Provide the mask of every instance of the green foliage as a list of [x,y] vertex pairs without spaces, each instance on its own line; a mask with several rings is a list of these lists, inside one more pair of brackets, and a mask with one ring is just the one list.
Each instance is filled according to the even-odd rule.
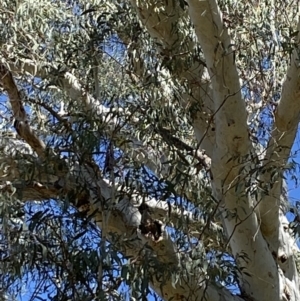
[[[213,199],[209,172],[203,167],[196,153],[200,147],[194,136],[193,124],[198,113],[205,114],[207,129],[214,131],[212,105],[195,101],[194,95],[207,94],[189,71],[205,65],[202,51],[197,43],[193,27],[187,13],[187,3],[183,1],[169,1],[179,22],[172,23],[173,45],[164,45],[151,37],[139,20],[135,10],[125,1],[87,0],[2,0],[0,10],[0,59],[12,70],[19,89],[24,95],[24,103],[31,128],[47,145],[48,153],[44,161],[24,149],[24,140],[11,146],[6,138],[13,129],[11,109],[5,97],[1,97],[0,127],[3,132],[0,148],[1,161],[0,166],[4,177],[13,173],[12,168],[18,171],[12,183],[1,183],[0,215],[1,219],[0,278],[4,290],[13,296],[22,294],[24,280],[33,283],[34,289],[29,298],[36,300],[46,294],[50,300],[123,300],[130,296],[144,301],[151,292],[150,283],[159,282],[162,290],[166,281],[171,279],[174,287],[193,277],[199,277],[204,284],[209,280],[219,287],[238,287],[238,267],[222,231],[212,231],[213,225],[220,230],[220,200]],[[243,94],[249,113],[248,122],[254,145],[258,149],[270,135],[274,107],[278,99],[292,50],[296,44],[295,18],[297,5],[292,1],[285,14],[279,13],[284,1],[277,1],[273,7],[268,1],[225,1],[219,1],[225,24],[234,40],[230,50],[235,52],[235,61],[242,83]],[[114,205],[125,196],[131,196],[137,192],[144,199],[153,197],[180,212],[175,222],[167,214],[161,217],[179,251],[180,267],[161,263],[148,244],[134,256],[125,256],[126,250],[134,247],[140,238],[135,235],[128,237],[99,230],[85,211],[79,212],[74,207],[80,207],[90,193],[92,184],[100,179],[99,174],[116,186]],[[249,172],[248,179],[233,189],[257,199],[261,198],[258,189],[253,190],[253,178],[272,170],[268,190],[282,174],[278,168],[262,169],[258,156],[252,154],[242,160],[240,173]],[[92,180],[82,183],[79,171],[75,182],[71,174],[78,166],[94,170]],[[39,180],[49,191],[60,188],[59,195],[49,201],[48,194],[33,192]],[[290,225],[296,236],[299,232],[298,214],[295,209],[295,221]],[[236,211],[226,212],[226,217],[237,219]],[[68,192],[59,186],[62,179],[67,182]],[[104,212],[109,211],[112,207],[101,205]],[[200,222],[193,227],[191,217]],[[158,2],[156,12],[164,11]],[[247,260],[247,254],[239,254],[243,260]],[[68,187],[74,181],[78,187]],[[25,185],[33,189],[25,192]],[[274,73],[274,66],[278,66],[278,72]],[[14,155],[8,151],[15,148]],[[182,212],[191,212],[188,217]],[[245,167],[251,161],[251,168]],[[134,233],[135,229],[125,229]]]

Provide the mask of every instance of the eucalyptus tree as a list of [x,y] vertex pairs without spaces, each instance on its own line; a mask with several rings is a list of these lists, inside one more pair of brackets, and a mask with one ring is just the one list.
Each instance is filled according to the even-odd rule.
[[[32,299],[69,300],[122,300],[129,294],[132,298],[143,299],[151,292],[165,300],[290,300],[300,300],[300,290],[297,266],[299,250],[296,243],[298,214],[296,209],[289,209],[285,173],[296,169],[295,163],[291,159],[291,149],[296,136],[300,113],[299,16],[299,1],[169,0],[128,1],[96,0],[60,1],[2,0],[0,8],[1,63],[0,68],[1,98],[1,169],[1,265],[2,289],[11,295],[21,293],[24,279],[31,279]],[[286,217],[287,209],[294,213],[294,221],[291,225]]]

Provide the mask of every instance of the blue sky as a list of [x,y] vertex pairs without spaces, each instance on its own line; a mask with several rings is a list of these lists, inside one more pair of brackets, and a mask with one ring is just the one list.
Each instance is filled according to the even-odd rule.
[[[288,188],[288,192],[289,198],[292,203],[299,200],[300,198],[300,186],[293,180],[292,180],[290,176],[287,176]],[[299,129],[292,149],[292,154],[293,160],[300,164],[300,132]],[[36,283],[37,282],[31,281],[27,281],[28,282],[24,283],[25,286],[27,291],[24,295],[20,296],[19,295],[19,300],[26,301],[28,301],[31,295],[31,294],[34,290]],[[0,105],[1,105],[2,102],[7,101],[5,97],[0,96]],[[44,301],[49,300],[46,294],[42,296],[40,296],[46,300]],[[123,285],[120,289],[125,291],[128,289],[124,286]],[[150,296],[149,295],[149,300],[154,300],[154,297]],[[297,169],[297,177],[299,177],[299,169]],[[112,52],[112,50],[108,50],[108,52]],[[291,218],[291,215],[288,215],[289,218]],[[2,108],[0,106],[0,111],[1,111]],[[96,249],[97,245],[95,245]],[[30,280],[30,275],[29,278]]]
[[[296,201],[300,199],[300,185],[296,183],[288,177],[288,191],[289,197],[292,202]],[[292,156],[290,157],[300,165],[300,133],[299,128],[298,126],[298,130],[292,149],[291,154]],[[300,180],[299,168],[297,171],[297,176]]]
[[[288,195],[291,202],[293,203],[299,200],[300,198],[300,188],[299,184],[294,181],[296,180],[292,180],[290,176],[287,176],[288,188]],[[300,131],[298,130],[296,138],[293,145],[291,155],[292,153],[292,159],[298,163],[299,165],[300,163]],[[28,301],[30,297],[32,292],[34,291],[36,283],[32,280],[33,281],[26,281],[26,283],[24,283],[24,288],[27,292],[22,295],[21,296],[20,294],[18,299],[24,301]],[[128,288],[124,286],[121,286],[120,290],[127,291],[128,293]],[[51,299],[48,299],[47,294],[41,296],[45,301]],[[0,104],[7,100],[6,99],[5,97],[1,97],[0,100]],[[154,300],[154,296],[149,296],[149,300]],[[299,178],[299,169],[297,169],[297,178]],[[290,213],[288,216],[290,219],[292,216]],[[29,275],[29,279],[31,278]]]

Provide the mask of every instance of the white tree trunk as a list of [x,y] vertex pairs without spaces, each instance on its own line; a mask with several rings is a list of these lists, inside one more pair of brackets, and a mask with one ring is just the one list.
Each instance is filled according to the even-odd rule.
[[[203,159],[209,168],[211,163],[213,197],[217,200],[225,233],[224,241],[232,251],[240,272],[239,284],[242,291],[240,296],[233,295],[226,288],[216,288],[200,267],[194,269],[193,276],[185,275],[175,284],[169,278],[161,289],[161,283],[156,280],[151,284],[153,288],[163,299],[184,300],[182,299],[215,301],[244,300],[261,301],[265,300],[296,301],[300,300],[300,288],[298,275],[295,265],[294,255],[298,250],[288,230],[288,223],[283,211],[282,202],[284,195],[281,170],[285,167],[296,132],[300,116],[299,110],[300,88],[299,53],[294,52],[279,104],[275,113],[274,130],[262,164],[265,169],[272,165],[273,170],[264,172],[260,177],[261,184],[254,183],[254,188],[250,190],[251,176],[249,162],[259,157],[249,139],[246,107],[243,99],[229,34],[223,24],[221,13],[215,0],[188,0],[188,14],[170,1],[161,1],[161,10],[157,10],[158,1],[145,1],[131,0],[142,22],[153,39],[159,42],[162,53],[171,56],[179,52],[184,36],[180,33],[174,33],[173,24],[189,17],[194,25],[196,34],[203,51],[206,65],[196,62],[183,72],[175,70],[172,75],[180,82],[186,83],[190,88],[193,101],[204,108],[192,116],[195,135],[200,145],[207,152]],[[151,218],[159,222],[156,226],[161,232],[159,239],[153,237],[150,232],[145,235],[139,228],[142,223],[142,215],[139,209],[143,199],[137,193],[130,198],[122,197],[118,202],[114,202],[115,193],[118,188],[118,183],[109,183],[100,177],[96,178],[92,167],[75,163],[71,166],[53,153],[47,154],[48,164],[53,162],[53,173],[45,172],[42,159],[46,158],[46,146],[31,129],[28,123],[22,101],[9,69],[1,65],[0,80],[10,99],[14,116],[18,122],[16,128],[24,143],[17,142],[11,137],[2,139],[11,148],[1,148],[0,177],[5,184],[0,186],[1,191],[9,191],[13,185],[17,194],[22,190],[23,201],[56,198],[62,190],[66,193],[75,189],[79,178],[83,186],[88,183],[89,200],[87,200],[89,211],[96,212],[95,221],[106,233],[116,232],[129,242],[127,248],[122,251],[126,254],[134,257],[148,244],[151,248],[150,255],[155,256],[172,270],[183,270],[186,261],[190,260],[180,253],[168,233],[162,221],[164,216],[169,214],[170,221],[175,224],[181,214],[187,218],[194,232],[206,222],[200,219],[195,219],[187,212],[182,212],[181,208],[174,208],[169,212],[168,206],[152,198],[146,202],[153,212]],[[84,107],[86,111],[91,111],[107,120],[107,132],[112,131],[117,121],[110,112],[95,99],[82,91],[82,87],[72,73],[65,72],[57,86]],[[24,60],[21,66],[10,65],[10,69],[17,74],[26,71],[34,76],[47,77],[47,69],[28,60]],[[34,164],[41,164],[38,173],[29,174],[31,181],[28,185],[18,181],[23,171],[15,161],[19,160],[29,171]],[[160,172],[158,154],[153,154],[149,159],[141,158],[158,176]],[[194,54],[195,41],[189,39],[186,54],[172,58],[178,64],[187,57]],[[135,151],[147,154],[147,150],[140,141],[134,139],[132,157]],[[212,223],[206,231],[206,237],[221,230],[218,225]],[[187,107],[191,100],[191,95],[182,95],[182,106]],[[102,198],[109,205],[109,211],[105,211],[97,200]],[[204,80],[205,67],[210,76]],[[137,70],[137,74],[142,74],[142,70]],[[123,112],[125,116],[131,112]],[[136,68],[142,68],[140,63]]]

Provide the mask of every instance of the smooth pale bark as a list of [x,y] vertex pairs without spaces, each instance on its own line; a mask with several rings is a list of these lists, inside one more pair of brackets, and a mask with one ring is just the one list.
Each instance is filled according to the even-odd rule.
[[[5,149],[0,150],[0,175],[1,181],[5,183],[0,186],[0,191],[12,191],[14,186],[17,196],[22,196],[23,201],[50,199],[57,199],[60,194],[60,188],[66,192],[76,188],[76,174],[71,174],[70,167],[75,172],[82,175],[82,171],[78,165],[72,168],[67,161],[54,155],[47,157],[47,162],[43,162],[33,154],[28,144],[19,141],[12,137],[8,138],[0,138],[0,145],[6,145]],[[174,205],[170,208],[167,203],[151,198],[150,198],[145,201],[153,213],[152,217],[158,220],[162,220],[166,218],[175,225],[179,219],[187,219],[189,223],[189,228],[195,235],[199,234],[199,230],[203,228],[206,223],[200,216],[197,219],[192,213]],[[131,198],[131,205],[137,208],[146,200],[136,191]],[[210,228],[206,229],[208,237],[222,232],[221,227],[211,222]],[[109,191],[105,198],[111,198],[111,184],[103,180],[101,186],[105,191]],[[65,174],[69,174],[68,180],[65,180]],[[117,185],[117,191],[121,185]]]
[[[135,258],[142,249],[144,249],[146,244],[152,248],[152,256],[157,256],[162,263],[174,268],[174,270],[180,268],[180,260],[176,246],[162,223],[162,228],[163,232],[161,241],[155,242],[151,237],[147,238],[137,230],[141,222],[141,214],[138,208],[144,199],[136,194],[130,199],[127,197],[122,199],[111,209],[111,213],[105,226],[108,232],[120,234],[125,240],[130,241],[125,249],[121,251],[126,255]],[[25,184],[20,181],[12,182],[16,179],[22,179],[20,175],[19,167],[9,164],[10,169],[1,174],[2,181],[6,181],[6,184],[0,186],[1,191],[10,192],[14,187],[16,195],[22,194],[23,201],[28,200],[42,200],[51,198],[55,199],[59,198],[62,188],[65,193],[79,186],[78,179],[84,183],[89,182],[89,178],[93,176],[93,171],[88,167],[76,164],[71,170],[62,170],[54,175],[49,175],[49,171],[43,171],[42,167],[38,170],[36,175],[32,174],[30,183]],[[174,300],[181,300],[182,296],[189,297],[191,293],[190,287],[193,287],[195,296],[199,299],[205,294],[207,300],[215,301],[224,300],[243,300],[238,297],[232,296],[226,289],[217,289],[210,285],[200,284],[201,279],[190,278],[185,280],[179,285],[173,286],[171,280],[167,281],[162,292],[158,281],[153,283],[153,288],[161,297],[168,298],[171,296],[175,296]],[[34,161],[38,159],[31,152],[27,153],[28,149],[23,145],[16,156],[16,150],[12,155],[1,153],[1,159],[3,162],[18,161],[21,166],[25,164],[26,169],[30,170],[35,165]],[[103,212],[99,201],[95,202],[97,197],[93,192],[93,187],[90,187],[91,197],[92,197],[90,211],[95,214],[95,220],[102,229],[103,227]],[[157,218],[161,219],[167,215],[168,208],[158,201],[152,199],[146,202],[154,212],[153,218]],[[100,187],[101,194],[106,202],[110,202],[113,193],[111,185],[107,182],[100,179],[92,184]],[[202,220],[194,221],[188,212],[183,213],[189,220],[190,226],[196,229],[201,226]],[[169,219],[175,223],[182,214],[181,210],[173,208]],[[21,155],[27,155],[27,161],[23,162]],[[216,231],[221,230],[216,227]]]
[[228,151],[230,156],[235,154],[243,156],[249,152],[249,142],[247,125],[246,124],[247,116],[245,104],[242,100],[239,79],[235,65],[234,58],[234,50],[226,29],[223,24],[219,8],[215,1],[205,1],[191,0],[186,2],[188,2],[190,18],[195,27],[195,32],[203,51],[206,62],[207,68],[211,78],[213,91],[213,98],[216,128],[217,131],[216,142],[218,148],[222,148],[224,154]]
[[[291,60],[283,86],[280,100],[275,110],[273,131],[267,149],[265,161],[265,168],[270,170],[261,177],[265,185],[271,185],[266,187],[271,195],[265,197],[264,202],[261,202],[259,206],[261,214],[262,224],[266,234],[276,231],[278,224],[274,221],[278,221],[278,213],[282,204],[281,203],[280,196],[282,192],[282,176],[288,160],[293,143],[295,139],[298,128],[298,124],[300,120],[300,68],[299,61],[300,59],[299,50],[295,49],[292,54]],[[300,45],[300,35],[298,32],[298,48]],[[297,28],[300,30],[300,20]]]
[[[263,234],[269,245],[270,249],[274,255],[278,264],[284,272],[284,275],[295,285],[300,289],[299,284],[299,279],[294,259],[294,255],[297,249],[296,243],[291,238],[288,230],[289,224],[287,219],[284,214],[285,213],[286,201],[283,196],[286,192],[283,186],[283,176],[293,143],[295,139],[300,119],[300,78],[299,51],[295,49],[292,54],[291,60],[283,86],[280,100],[275,110],[273,130],[269,141],[264,160],[264,167],[265,171],[261,177],[262,198],[259,203],[259,210],[261,222],[261,229]],[[300,36],[298,32],[298,47],[300,44]],[[300,28],[300,20],[298,26],[298,31]]]
[[[215,178],[213,185],[215,193],[225,200],[226,215],[230,212],[236,214],[240,223],[234,222],[235,218],[224,217],[224,223],[230,237],[230,244],[234,253],[237,257],[246,251],[249,260],[245,267],[250,273],[252,277],[243,276],[244,283],[242,287],[245,292],[256,300],[280,300],[288,297],[287,290],[296,298],[299,298],[298,280],[291,284],[277,268],[267,243],[263,238],[256,215],[253,211],[253,200],[240,192],[246,191],[246,186],[242,184],[246,179],[239,176],[240,170],[225,162],[231,157],[233,163],[236,155],[240,157],[251,153],[251,147],[249,141],[246,123],[246,113],[245,104],[241,98],[239,82],[233,56],[233,51],[227,31],[222,22],[222,18],[216,1],[212,0],[204,1],[188,0],[190,14],[197,36],[202,47],[209,71],[213,77],[212,82],[214,93],[215,109],[220,111],[216,114],[216,140],[217,144],[212,163],[213,174],[220,179],[219,183]],[[227,183],[231,186],[235,182],[242,186],[234,192],[230,190],[224,192],[223,185]],[[221,166],[225,173],[216,175],[220,167],[214,168],[214,164]],[[240,267],[244,265],[238,260]],[[288,243],[287,236],[284,243]]]
[[[195,134],[201,146],[205,145],[213,161],[213,192],[216,199],[222,202],[223,224],[227,234],[228,242],[241,270],[240,285],[243,291],[244,300],[299,300],[299,282],[293,258],[295,244],[288,231],[287,223],[278,203],[282,193],[282,186],[280,176],[270,190],[269,195],[262,194],[255,197],[245,193],[249,171],[246,167],[247,161],[252,159],[250,155],[255,156],[248,137],[246,108],[240,94],[240,86],[233,55],[233,50],[216,1],[206,1],[188,0],[189,16],[195,27],[195,31],[204,53],[206,64],[211,80],[202,81],[203,70],[202,63],[196,63],[179,75],[174,73],[180,80],[187,81],[192,93],[192,99],[189,95],[183,96],[183,106],[187,105],[191,99],[206,108],[208,116],[201,116],[197,113],[193,123]],[[162,239],[156,242],[150,237],[146,237],[137,229],[141,222],[141,215],[137,208],[140,203],[126,198],[121,199],[116,206],[112,206],[109,218],[98,203],[93,202],[98,198],[97,187],[101,192],[101,197],[109,203],[116,193],[111,185],[101,178],[96,180],[92,171],[88,166],[69,166],[66,184],[60,176],[55,183],[70,190],[73,185],[72,178],[78,178],[84,183],[93,183],[89,187],[91,211],[97,210],[96,220],[103,229],[119,233],[130,239],[134,233],[141,240],[133,242],[131,247],[123,251],[128,255],[136,256],[138,252],[147,242],[162,262],[174,267],[179,267],[180,261],[176,249],[167,232],[163,229]],[[275,127],[266,157],[266,169],[270,163],[279,168],[286,163],[299,121],[299,72],[295,53],[275,116]],[[179,65],[180,61],[176,55],[178,48],[182,46],[183,37],[178,36],[173,30],[173,25],[187,14],[170,1],[160,2],[161,7],[157,8],[153,1],[131,1],[131,2],[138,12],[141,20],[152,37],[159,42],[164,56],[169,55],[172,60]],[[200,285],[201,278],[200,273],[196,279],[190,277],[174,287],[168,281],[161,292],[160,283],[154,282],[153,287],[162,297],[177,300],[187,297],[191,300],[200,300],[205,291],[207,300],[243,300],[233,296],[226,290],[220,290],[210,285],[204,287]],[[62,77],[62,88],[72,99],[81,100],[87,112],[91,109],[100,114],[107,113],[95,99],[83,92],[79,83],[72,73],[66,72]],[[41,197],[53,197],[57,192],[54,184],[46,191],[47,186],[37,180],[33,187],[27,187],[28,194],[35,193]],[[148,203],[156,209],[153,217],[160,219],[167,209],[151,200]],[[7,166],[10,175],[21,175],[16,165]],[[195,41],[190,40],[186,56],[192,55]],[[42,157],[42,148],[35,149],[35,145],[31,144],[32,148]],[[39,68],[33,64],[31,74],[36,75]],[[272,176],[267,173],[263,179],[266,184]],[[211,120],[214,126],[214,134],[207,122]],[[30,144],[30,136],[23,134],[23,138]],[[8,190],[11,183],[7,183],[0,188]],[[175,221],[178,216],[175,209],[172,217]],[[5,179],[7,170],[3,170],[1,178]],[[16,99],[15,94],[10,93],[11,100]],[[113,121],[109,126],[115,127]],[[254,207],[259,203],[258,210]]]
[[[112,232],[122,234],[124,238],[132,239],[132,233],[136,233],[138,239],[133,244],[133,248],[128,250],[124,250],[125,254],[134,256],[147,244],[151,246],[155,255],[163,262],[178,269],[180,262],[175,244],[171,239],[163,224],[161,223],[162,234],[158,242],[154,240],[151,235],[148,239],[138,230],[142,217],[137,207],[133,206],[129,198],[121,199],[116,205],[112,204],[115,193],[115,188],[111,188],[105,181],[97,178],[97,171],[89,165],[80,164],[76,164],[64,172],[62,166],[59,170],[63,177],[55,178],[55,184],[49,183],[50,176],[46,176],[46,184],[34,180],[34,174],[31,175],[31,180],[22,192],[23,196],[29,197],[30,193],[35,194],[34,199],[44,198],[55,198],[55,194],[59,195],[61,188],[66,193],[69,189],[74,188],[78,185],[78,180],[81,181],[83,186],[87,184],[90,197],[89,202],[89,208],[91,213],[96,213],[95,220],[106,233]],[[160,290],[160,283],[152,283],[153,287],[162,297],[175,296],[175,300],[180,300],[184,296],[188,297],[191,293],[190,288],[194,287],[194,291],[200,299],[204,295],[209,300],[221,300],[226,294],[229,301],[232,299],[231,294],[221,289],[219,293],[214,289],[203,285],[199,287],[199,278],[194,279],[189,277],[187,280],[187,286],[180,285],[174,288],[169,279],[164,287],[164,292]],[[46,156],[43,143],[39,145],[31,144],[32,140],[39,141],[27,123],[26,124],[30,130],[26,131],[32,134],[27,136],[24,132],[19,132],[23,139],[44,159],[50,159],[51,154],[48,151],[48,158]],[[9,71],[5,70],[5,76],[9,76],[9,83],[3,82],[7,90],[11,101],[18,101],[19,107],[22,107],[22,100],[18,95],[18,90]],[[6,181],[6,184],[1,186],[2,190],[10,192],[11,185],[8,181],[10,177],[14,178],[17,174],[17,168],[13,165],[9,165],[2,175],[2,181]],[[20,155],[26,155],[26,148],[21,147],[20,152],[13,150],[14,155],[20,157],[17,159],[21,160]],[[111,212],[105,212],[102,207],[104,202],[109,205]],[[42,171],[39,167],[37,179],[42,180]],[[14,190],[18,187],[17,183],[14,183]],[[100,201],[98,194],[100,190],[101,196]],[[167,208],[160,207],[163,211]],[[140,203],[144,200],[140,197]],[[179,213],[175,211],[177,218]],[[6,154],[3,150],[3,156]],[[72,180],[75,182],[72,186]],[[34,157],[30,159],[38,159]],[[9,152],[6,148],[6,153]]]
[[[241,97],[239,80],[234,62],[234,55],[230,39],[226,30],[223,25],[219,10],[215,1],[198,1],[188,1],[189,7],[189,14],[194,25],[197,36],[204,53],[208,70],[212,79],[213,97],[216,133],[216,145],[213,150],[213,173],[214,179],[213,183],[214,193],[217,199],[225,201],[224,212],[224,223],[229,239],[229,243],[235,255],[240,257],[245,251],[249,260],[238,260],[240,267],[244,267],[246,272],[242,277],[242,288],[247,295],[259,299],[272,299],[285,298],[290,291],[295,298],[297,294],[297,280],[293,284],[283,277],[282,273],[278,270],[270,250],[260,231],[260,225],[253,208],[255,201],[250,196],[244,195],[247,170],[241,173],[241,167],[243,167],[243,161],[249,160],[249,157],[243,159],[238,163],[242,164],[239,168],[235,168],[236,158],[251,154],[252,151],[247,128],[247,117],[245,105]],[[167,43],[169,37],[174,35],[170,29],[170,23],[174,22],[174,18],[167,19],[162,17],[171,13],[173,7],[165,5],[161,11],[155,13],[151,3],[143,4],[137,1],[132,1],[138,12],[141,19],[151,36],[166,48],[173,43]],[[202,123],[194,123],[195,133],[199,133],[204,128]],[[229,189],[238,182],[242,184],[237,193]],[[228,219],[228,211],[238,217],[239,222],[236,222],[234,217]],[[288,235],[282,238],[291,245]],[[196,136],[200,141],[201,134]],[[220,173],[220,166],[222,166],[222,173]],[[173,49],[176,53],[176,44]],[[265,267],[262,272],[261,266]],[[250,278],[246,275],[250,273]]]

